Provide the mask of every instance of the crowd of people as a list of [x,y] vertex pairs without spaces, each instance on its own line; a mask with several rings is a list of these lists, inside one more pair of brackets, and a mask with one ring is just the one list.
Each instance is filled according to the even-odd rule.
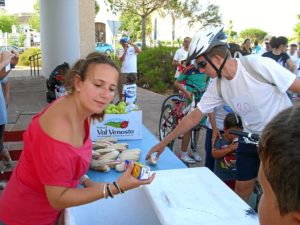
[[[177,68],[175,76],[175,87],[187,96],[186,105],[190,104],[192,91],[184,87],[181,82],[196,84],[201,89],[206,89],[195,109],[186,116],[172,132],[156,145],[151,148],[146,157],[148,160],[154,153],[157,160],[171,141],[183,134],[180,158],[187,163],[194,163],[202,158],[196,155],[189,156],[187,150],[191,129],[202,121],[208,115],[205,148],[205,166],[209,168],[244,200],[248,201],[258,177],[264,193],[259,206],[259,216],[261,225],[285,225],[300,224],[300,153],[298,149],[300,137],[300,106],[292,104],[291,93],[300,94],[299,66],[300,56],[297,44],[292,43],[287,53],[288,42],[285,37],[275,37],[265,42],[265,49],[256,42],[252,48],[250,39],[246,39],[241,46],[228,42],[222,26],[200,31],[192,39],[186,36],[182,47],[175,54],[173,63]],[[84,204],[100,199],[122,194],[126,191],[152,182],[156,174],[145,180],[139,180],[132,176],[133,164],[113,183],[93,182],[86,174],[91,158],[91,145],[89,125],[93,120],[101,120],[107,105],[113,101],[117,92],[120,100],[124,100],[129,104],[136,103],[137,54],[142,50],[127,39],[120,39],[122,48],[118,56],[122,64],[121,73],[113,61],[100,53],[91,53],[86,58],[78,60],[70,70],[65,79],[67,94],[50,104],[33,118],[24,135],[24,150],[11,178],[0,198],[0,224],[33,224],[61,224],[65,208]],[[4,127],[7,122],[6,108],[10,97],[0,88],[0,157],[9,166],[11,160],[3,142]],[[6,89],[7,82],[6,77],[10,71],[7,66],[14,67],[18,62],[18,54],[4,51],[1,55],[0,66],[0,80]],[[230,133],[230,129],[241,130],[261,135],[259,146],[244,142],[236,135]]]

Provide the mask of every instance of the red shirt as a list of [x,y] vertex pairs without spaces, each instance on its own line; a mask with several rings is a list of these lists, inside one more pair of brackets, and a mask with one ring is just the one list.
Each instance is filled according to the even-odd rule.
[[42,129],[39,123],[39,118],[46,109],[35,116],[23,136],[23,140],[24,144],[23,151],[18,164],[13,173],[0,199],[0,220],[6,224],[11,225],[31,225],[35,224],[42,225],[55,224],[61,211],[52,208],[47,199],[44,187],[45,185],[56,186],[60,186],[72,188],[77,187],[80,177],[84,175],[88,169],[91,158],[92,148],[90,137],[88,120],[85,121],[86,138],[82,147],[78,148],[66,143],[54,139],[47,135]]

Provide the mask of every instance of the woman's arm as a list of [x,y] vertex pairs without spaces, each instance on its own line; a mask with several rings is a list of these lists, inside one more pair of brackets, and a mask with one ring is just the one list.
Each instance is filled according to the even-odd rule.
[[184,92],[184,94],[187,98],[192,99],[192,93],[191,93],[185,89],[181,83],[177,80],[175,80],[174,84],[176,88],[182,92],[183,94]]
[[6,107],[8,107],[10,100],[9,86],[9,82],[8,81],[5,83],[1,83],[2,87],[3,94],[5,99],[6,105]]
[[[47,197],[49,202],[53,208],[61,210],[70,207],[86,204],[99,199],[106,198],[110,195],[107,190],[107,183],[94,182],[88,179],[84,181],[85,188],[70,188],[57,186],[53,186],[45,185],[45,189]],[[150,184],[155,177],[154,173],[149,179],[145,180],[139,180],[135,178],[131,175],[133,169],[134,163],[130,163],[130,164],[126,171],[120,176],[116,182],[123,192],[140,186],[141,185]],[[108,186],[113,195],[119,194],[120,190],[112,183]]]

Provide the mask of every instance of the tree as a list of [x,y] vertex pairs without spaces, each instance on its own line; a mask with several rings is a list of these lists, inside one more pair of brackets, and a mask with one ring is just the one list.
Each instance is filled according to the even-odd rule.
[[173,0],[169,0],[168,4],[166,5],[165,10],[169,13],[170,13],[172,20],[172,41],[174,41],[175,37],[176,18],[177,19],[182,18],[184,18],[188,19],[188,25],[192,27],[195,23],[199,24],[199,22],[202,27],[208,26],[219,25],[221,22],[221,18],[219,14],[219,7],[212,4],[204,5],[206,4],[200,4],[198,0],[191,0],[183,1]]
[[34,8],[34,15],[30,17],[29,21],[28,19],[28,24],[30,25],[31,29],[36,30],[38,32],[40,32],[40,9],[39,0],[35,0],[33,8]]
[[13,16],[11,16],[4,14],[0,14],[0,30],[5,33],[11,33],[12,31],[12,25],[17,25],[17,17]]
[[[120,29],[122,31],[128,31],[132,40],[139,40],[142,38],[142,34],[141,27],[142,19],[141,17],[137,15],[133,15],[132,13],[126,11],[121,14],[120,19],[121,24]],[[150,19],[150,17],[147,17],[146,28],[146,35],[150,35],[152,29],[152,25]]]
[[97,15],[100,10],[100,7],[97,1],[98,0],[95,0],[95,17]]
[[107,0],[110,4],[111,9],[114,11],[125,12],[125,11],[141,17],[142,19],[142,46],[145,47],[146,43],[146,20],[149,15],[155,11],[159,9],[165,7],[168,2],[168,0]]
[[201,27],[214,26],[220,25],[222,22],[221,16],[219,12],[219,6],[212,4],[201,4],[200,5],[199,0],[192,0],[188,1],[185,1],[184,6],[184,8],[187,8],[184,15],[185,18],[189,18],[188,24],[191,26],[195,24],[195,23],[200,24]]
[[256,28],[249,28],[247,29],[246,29],[240,32],[240,37],[244,39],[248,38],[252,40],[258,39],[256,40],[260,41],[263,41],[264,38],[267,34],[268,33],[260,29]]
[[229,29],[225,30],[225,34],[226,33],[228,37],[228,41],[229,43],[232,42],[233,42],[233,41],[236,37],[237,36],[237,32],[233,30],[233,21],[231,20],[229,20],[229,22],[227,26],[228,28]]
[[300,14],[298,14],[297,17],[298,21],[294,28],[294,31],[298,39],[298,43],[300,43]]

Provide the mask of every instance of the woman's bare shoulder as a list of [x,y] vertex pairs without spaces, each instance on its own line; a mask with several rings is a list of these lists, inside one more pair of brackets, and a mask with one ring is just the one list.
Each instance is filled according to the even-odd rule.
[[57,102],[57,103],[51,106],[43,113],[39,119],[39,123],[44,132],[49,135],[49,136],[59,140],[64,140],[68,135],[69,132],[70,134],[70,129],[71,125],[67,115],[68,111],[67,107],[63,107],[63,103],[61,102]]

